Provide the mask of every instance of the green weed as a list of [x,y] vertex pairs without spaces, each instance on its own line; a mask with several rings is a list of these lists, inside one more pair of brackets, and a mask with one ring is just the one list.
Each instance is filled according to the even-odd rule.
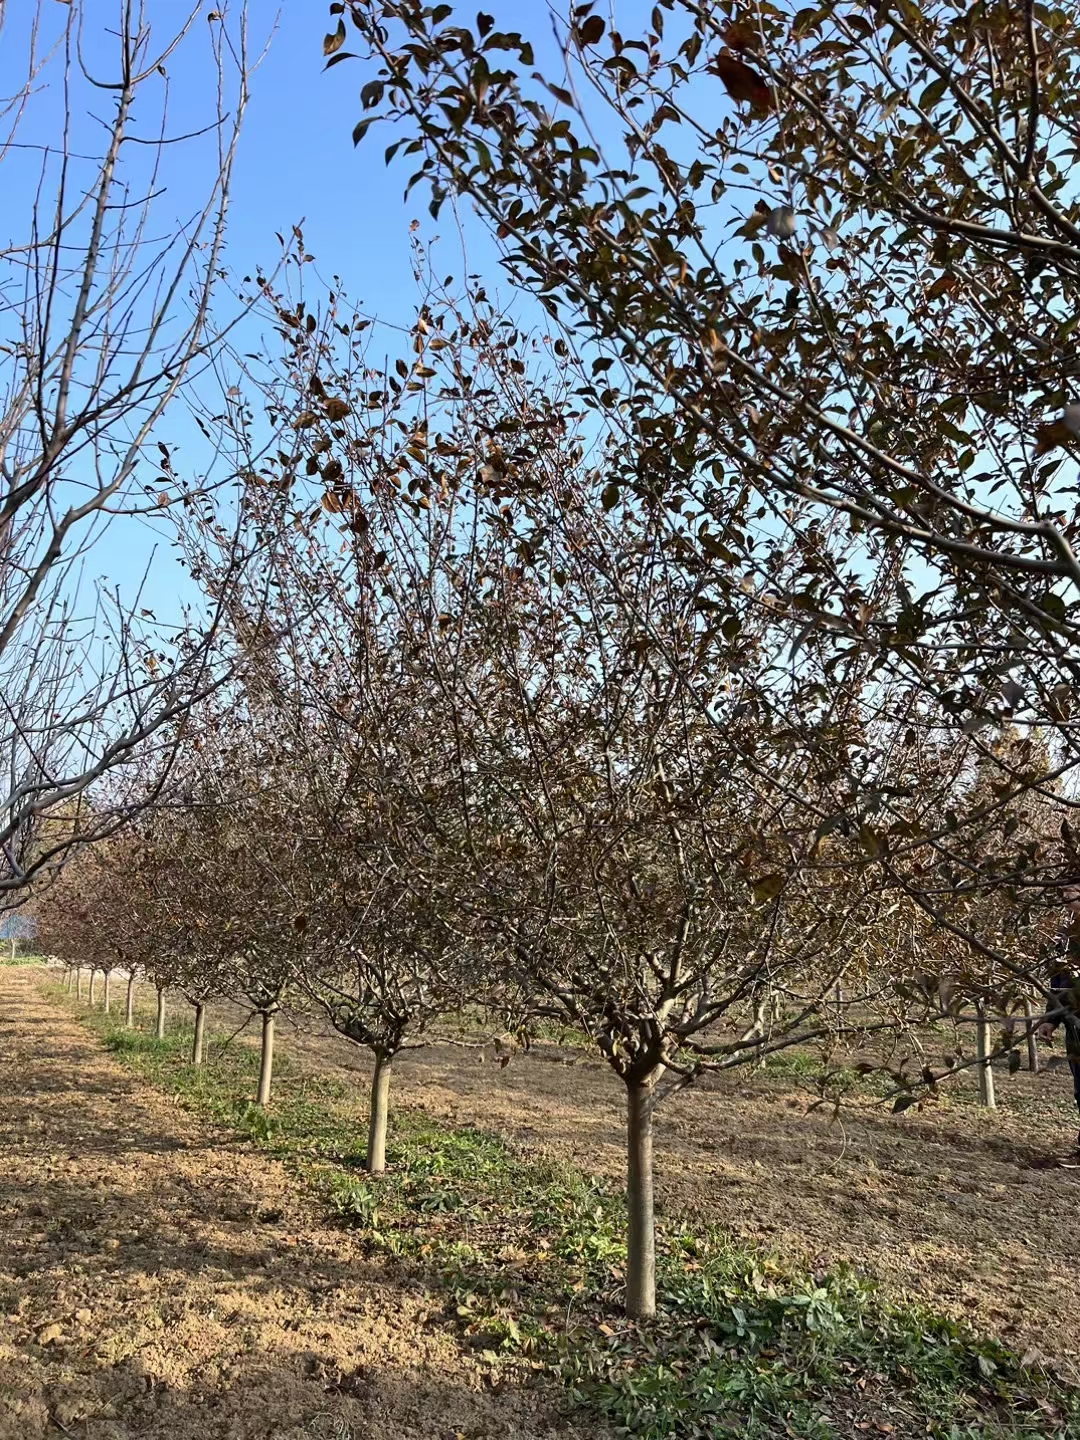
[[625,1262],[623,1199],[613,1186],[471,1127],[445,1128],[415,1110],[394,1111],[387,1175],[374,1182],[363,1173],[365,1098],[332,1081],[284,1062],[277,1068],[275,1100],[267,1113],[251,1105],[259,1060],[250,1045],[211,1043],[207,1066],[188,1065],[190,1030],[174,1025],[163,1042],[81,1011],[119,1061],[176,1095],[182,1104],[275,1154],[374,1252],[401,1257],[445,1297],[445,1320],[490,1366],[542,1373],[562,1386],[570,1405],[619,1435],[642,1440],[693,1440],[727,1436],[758,1440],[831,1440],[840,1435],[930,1436],[942,1440],[1048,1440],[1080,1433],[1080,1395],[1050,1372],[1023,1364],[1013,1352],[921,1307],[893,1302],[846,1268],[813,1277],[771,1256],[732,1245],[718,1231],[665,1219],[660,1229],[659,1314],[648,1326],[629,1323],[619,1310]]

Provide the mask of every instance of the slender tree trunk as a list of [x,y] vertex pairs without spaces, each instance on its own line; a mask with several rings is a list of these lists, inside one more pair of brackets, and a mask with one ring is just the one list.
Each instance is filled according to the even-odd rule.
[[165,1035],[165,1022],[166,1016],[165,989],[160,985],[157,989],[157,1004],[155,1030],[155,1039],[164,1041]]
[[125,1026],[129,1029],[133,1028],[134,1024],[134,1000],[135,974],[130,974],[128,980],[126,989],[125,1008]]
[[263,1011],[262,1016],[262,1035],[260,1069],[256,1101],[257,1106],[265,1107],[269,1102],[271,1091],[274,1049],[275,1015],[273,1011]]
[[12,964],[14,964],[16,957],[16,950],[17,940],[13,935],[10,940],[10,956]]
[[81,1002],[83,995],[83,980],[81,967],[76,967],[76,999]]
[[93,1007],[95,999],[96,978],[97,974],[96,970],[92,968],[90,972],[89,993],[89,1006]]
[[1027,1029],[1026,1038],[1028,1070],[1035,1075],[1039,1072],[1039,1065],[1037,1041],[1033,1019],[1031,999],[1025,996],[1023,1000],[1023,1008]]
[[990,1023],[986,1016],[984,1007],[981,1003],[976,1005],[976,1049],[979,1090],[979,1103],[986,1108],[997,1108],[994,1087],[994,1079],[989,1057],[991,1052],[990,1035]]
[[628,1112],[627,1123],[627,1145],[628,1257],[626,1281],[626,1308],[629,1315],[638,1318],[652,1317],[656,1310],[655,1277],[655,1226],[653,1184],[653,1150],[652,1121],[654,1087],[652,1078],[646,1082],[627,1085]]
[[193,1066],[203,1065],[205,1044],[205,1004],[199,1003],[194,1006],[194,1032],[192,1046],[191,1062]]
[[372,1082],[366,1169],[372,1175],[382,1175],[385,1170],[385,1154],[388,1114],[388,1098],[391,1075],[392,1055],[376,1052]]
[[103,986],[103,1009],[106,1014],[110,1013],[110,991],[111,969],[106,969],[104,973]]

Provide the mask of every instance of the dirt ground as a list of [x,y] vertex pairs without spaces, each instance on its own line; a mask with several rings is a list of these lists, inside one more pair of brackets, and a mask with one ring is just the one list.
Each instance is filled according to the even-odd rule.
[[[1077,1122],[1068,1069],[1058,1060],[1042,1074],[997,1075],[999,1110],[987,1112],[971,1103],[971,1081],[965,1078],[949,1101],[893,1116],[887,1107],[872,1104],[832,1125],[824,1113],[808,1113],[809,1096],[791,1079],[765,1080],[748,1071],[705,1082],[670,1099],[657,1115],[657,1202],[671,1211],[717,1222],[733,1234],[821,1268],[843,1261],[882,1281],[891,1294],[921,1298],[944,1313],[965,1317],[1024,1352],[1032,1348],[1061,1362],[1064,1372],[1080,1380],[1080,1308],[1076,1304],[1076,1255],[1080,1170],[1045,1167],[1075,1139]],[[527,1147],[557,1151],[593,1173],[623,1174],[623,1106],[619,1085],[605,1065],[580,1052],[541,1046],[502,1069],[461,1048],[436,1046],[401,1057],[393,1081],[393,1096],[438,1117],[492,1129]],[[280,1031],[280,1049],[308,1065],[367,1080],[367,1053],[324,1031],[285,1027]]]
[[41,973],[5,968],[0,982],[0,1440],[71,1436],[84,1440],[391,1440],[539,1440],[560,1431],[552,1400],[538,1391],[490,1390],[479,1369],[434,1316],[441,1302],[363,1254],[351,1236],[323,1225],[278,1165],[248,1148],[223,1142],[166,1097],[136,1084],[75,1020],[41,996]]

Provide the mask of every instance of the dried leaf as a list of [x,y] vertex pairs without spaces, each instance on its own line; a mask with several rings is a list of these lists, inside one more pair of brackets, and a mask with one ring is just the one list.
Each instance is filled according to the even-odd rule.
[[772,95],[766,82],[760,74],[733,54],[721,51],[716,57],[711,67],[720,79],[731,98],[737,101],[748,101],[755,113],[766,114],[773,110]]
[[782,873],[772,873],[759,878],[751,883],[755,902],[759,904],[766,903],[777,896],[784,889],[785,878]]
[[757,36],[751,24],[746,21],[729,21],[722,30],[722,38],[725,44],[733,50],[741,50],[752,48],[756,42]]
[[1066,446],[1075,438],[1072,430],[1063,418],[1053,422],[1043,424],[1037,427],[1035,433],[1036,440],[1034,453],[1036,457],[1049,453],[1056,448]]
[[953,274],[943,273],[931,285],[927,292],[927,299],[934,299],[953,292],[957,289],[958,283],[957,277]]

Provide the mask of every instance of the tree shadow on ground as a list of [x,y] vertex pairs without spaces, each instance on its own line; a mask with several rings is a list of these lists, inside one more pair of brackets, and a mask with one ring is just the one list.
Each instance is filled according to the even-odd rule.
[[[57,1440],[66,1435],[84,1440],[319,1440],[536,1440],[585,1434],[560,1416],[551,1395],[512,1384],[497,1387],[422,1368],[400,1352],[373,1364],[365,1351],[354,1355],[312,1346],[300,1332],[254,1353],[238,1344],[225,1345],[190,1368],[163,1363],[159,1356],[130,1355],[110,1366],[88,1365],[74,1353],[54,1344],[39,1361],[23,1367],[14,1387],[0,1359],[0,1440]],[[590,1438],[602,1433],[590,1427]]]
[[[507,1376],[502,1389],[492,1388],[489,1371],[445,1320],[445,1296],[431,1294],[408,1267],[366,1256],[360,1237],[327,1224],[277,1162],[249,1146],[217,1141],[159,1092],[135,1086],[75,1023],[58,1014],[47,1045],[37,1043],[42,1026],[13,1021],[0,1048],[0,1141],[6,1160],[0,1183],[0,1440],[37,1440],[74,1434],[81,1440],[396,1440],[518,1436],[538,1440],[559,1428],[559,1398]],[[28,1022],[40,1016],[41,1001],[25,994]]]

